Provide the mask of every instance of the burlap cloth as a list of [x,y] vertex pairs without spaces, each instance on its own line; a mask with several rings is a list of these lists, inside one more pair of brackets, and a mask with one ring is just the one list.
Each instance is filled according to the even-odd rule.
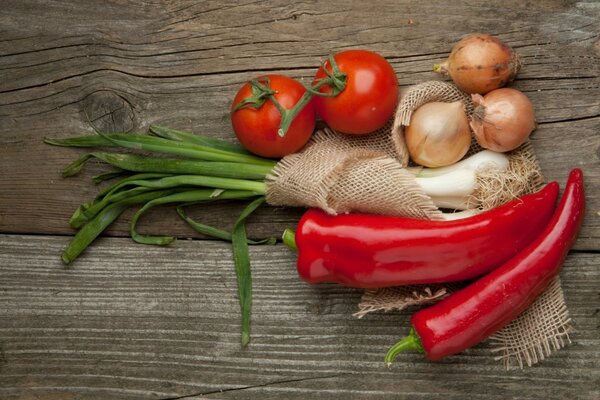
[[[317,131],[310,142],[301,152],[284,157],[267,178],[267,200],[271,205],[317,207],[331,213],[362,212],[405,216],[424,219],[441,219],[441,212],[415,182],[413,173],[408,168],[410,162],[403,135],[403,128],[408,125],[413,111],[423,104],[434,101],[463,101],[468,115],[472,113],[473,107],[469,96],[450,83],[431,81],[411,87],[403,94],[395,116],[387,125],[372,135],[359,137],[338,134],[327,128]],[[570,321],[558,276],[542,295],[521,315],[490,338],[492,353],[500,353],[495,358],[502,361],[507,368],[515,364],[522,368],[525,364],[531,366],[569,343]],[[478,174],[478,189],[472,199],[483,210],[490,209],[525,194],[535,192],[543,186],[544,180],[531,145],[527,143],[509,153],[509,169],[503,173],[485,171]],[[445,285],[414,285],[364,291],[355,316],[360,318],[371,312],[401,310],[409,306],[416,306],[435,302],[460,287],[458,283]],[[474,139],[469,154],[482,150]]]

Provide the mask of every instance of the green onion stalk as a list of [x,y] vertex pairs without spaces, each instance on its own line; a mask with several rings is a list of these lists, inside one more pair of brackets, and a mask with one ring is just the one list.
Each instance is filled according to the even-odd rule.
[[[273,238],[254,240],[247,239],[245,221],[265,201],[266,189],[265,178],[277,164],[275,160],[258,157],[250,153],[240,145],[214,138],[158,126],[151,126],[148,134],[104,133],[94,130],[97,134],[63,139],[45,139],[46,143],[58,146],[92,148],[114,148],[128,150],[124,152],[94,151],[83,155],[65,168],[63,172],[64,177],[76,175],[90,159],[98,159],[112,166],[112,170],[93,177],[95,183],[117,179],[117,181],[100,191],[94,199],[79,206],[68,221],[78,231],[62,253],[64,264],[70,264],[114,221],[129,207],[139,206],[130,223],[130,235],[135,242],[143,244],[166,245],[174,241],[175,237],[167,235],[155,236],[143,235],[137,232],[136,225],[142,215],[149,209],[158,205],[175,204],[180,217],[198,232],[211,237],[231,242],[236,273],[242,318],[242,346],[249,344],[250,315],[252,288],[248,245],[273,244],[277,241]],[[340,71],[332,55],[329,59],[332,71],[325,69],[327,76],[310,88],[292,109],[286,110],[276,100],[268,82],[252,81],[254,95],[238,104],[237,108],[251,107],[258,108],[268,99],[276,105],[283,118],[277,134],[284,136],[293,120],[313,96],[334,96],[344,90],[347,75]],[[246,200],[250,201],[235,223],[231,233],[193,220],[185,212],[185,206],[217,200]],[[328,84],[332,89],[332,93],[323,93],[318,90]]]
[[[222,140],[158,126],[151,126],[148,134],[104,133],[61,139],[45,139],[46,144],[68,147],[94,148],[92,152],[84,154],[63,170],[63,177],[77,175],[89,160],[99,160],[111,166],[112,170],[93,177],[95,184],[112,179],[113,183],[100,190],[95,198],[79,206],[69,220],[70,225],[78,230],[63,252],[62,259],[65,264],[70,264],[114,221],[129,207],[138,207],[130,222],[130,235],[135,242],[143,244],[164,245],[172,243],[176,238],[169,235],[152,236],[139,233],[135,227],[144,213],[158,205],[171,204],[176,206],[178,215],[199,233],[232,243],[233,257],[237,279],[242,322],[241,342],[244,347],[250,340],[250,314],[252,294],[252,285],[248,245],[275,244],[277,240],[273,238],[252,240],[247,237],[245,224],[248,217],[265,202],[266,187],[265,180],[276,164],[276,160],[261,158],[249,153],[242,146]],[[250,202],[235,222],[232,231],[227,231],[198,222],[189,217],[185,210],[187,206],[212,202],[219,200],[244,200]]]
[[[199,233],[218,239],[231,242],[237,278],[242,320],[242,345],[248,344],[250,338],[251,278],[248,245],[275,244],[276,238],[251,240],[247,238],[245,224],[248,217],[264,202],[267,188],[265,180],[278,162],[253,155],[239,145],[222,140],[158,126],[151,126],[148,134],[105,133],[62,139],[45,139],[46,143],[58,146],[92,148],[96,150],[83,155],[66,167],[63,172],[64,178],[78,174],[89,160],[96,159],[112,166],[112,170],[93,177],[95,183],[111,180],[115,181],[100,191],[94,199],[79,206],[69,220],[70,225],[78,230],[63,252],[62,260],[69,265],[114,221],[129,207],[138,207],[130,222],[130,236],[136,243],[155,245],[168,245],[177,239],[169,235],[152,236],[140,234],[136,228],[138,221],[150,209],[158,205],[175,204],[180,217]],[[414,181],[435,201],[436,194],[441,200],[469,198],[476,187],[476,169],[483,164],[494,164],[498,169],[507,168],[508,160],[505,155],[481,152],[451,168],[421,169]],[[211,202],[217,200],[245,200],[250,202],[236,221],[231,233],[196,221],[185,213],[186,206]],[[285,244],[293,248],[293,238],[287,230],[282,237]],[[465,215],[449,214],[448,220],[471,215],[473,210]],[[123,149],[127,152],[99,151],[107,148]]]

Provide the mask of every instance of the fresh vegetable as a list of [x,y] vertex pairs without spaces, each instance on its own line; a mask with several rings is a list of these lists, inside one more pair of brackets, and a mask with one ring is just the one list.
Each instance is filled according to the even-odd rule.
[[[350,50],[337,53],[322,65],[316,73],[313,85],[321,95],[314,98],[315,110],[328,126],[341,133],[360,135],[369,134],[380,128],[390,119],[394,112],[398,101],[398,81],[394,70],[385,58],[373,52],[365,50]],[[329,79],[328,84],[318,86],[325,79]]]
[[550,222],[535,240],[498,268],[432,306],[421,310],[414,314],[411,320],[412,327],[409,335],[393,346],[386,355],[385,362],[389,365],[401,351],[411,349],[423,352],[429,360],[439,360],[450,355],[458,353],[479,343],[514,319],[530,305],[546,288],[552,279],[556,276],[576,238],[583,220],[585,204],[582,170],[574,169],[570,174],[561,200]]
[[108,134],[96,131],[96,135],[90,135],[61,139],[45,139],[45,143],[53,145],[68,147],[115,147],[167,154],[194,160],[233,162],[253,165],[274,166],[274,161],[248,154],[245,150],[231,149],[224,149],[226,141],[218,145],[209,141],[205,143],[189,139],[185,140],[169,138],[164,133],[167,128],[152,126],[150,131],[154,136],[139,134],[112,133]]
[[[111,133],[63,139],[47,139],[46,143],[60,146],[79,147],[101,147],[114,146],[186,157],[177,159],[116,153],[94,152],[83,155],[65,168],[63,176],[77,175],[87,161],[97,158],[130,174],[101,191],[94,200],[83,204],[75,211],[70,220],[71,226],[82,229],[65,250],[64,262],[70,263],[89,245],[94,238],[127,207],[139,204],[146,204],[133,217],[131,225],[132,238],[140,243],[161,244],[171,243],[175,238],[168,236],[144,236],[137,233],[135,226],[143,213],[153,206],[170,203],[182,205],[219,200],[232,200],[251,199],[264,196],[266,189],[265,178],[275,165],[275,161],[250,155],[239,147],[229,147],[226,141],[203,140],[201,136],[195,139],[184,137],[183,132],[152,126],[150,132],[164,137],[156,137],[144,135]],[[93,223],[93,234],[85,233],[86,239],[82,240],[77,237],[92,229],[89,225],[108,208],[120,204],[120,213],[112,212],[110,222],[104,215],[102,224]]]
[[316,118],[314,107],[311,101],[307,101],[297,113],[291,111],[307,92],[304,86],[294,79],[280,75],[266,75],[255,79],[243,85],[234,98],[232,105],[231,119],[234,132],[241,144],[252,153],[265,157],[278,158],[298,151],[308,142],[315,128]]
[[[131,236],[136,242],[162,245],[170,243],[176,238],[164,235],[154,236],[139,233],[136,228],[137,223],[147,210],[157,205],[174,204],[178,206],[179,215],[200,233],[224,240],[235,241],[233,233],[202,224],[190,219],[182,210],[187,205],[222,200],[244,200],[249,201],[262,198],[266,192],[265,178],[275,166],[277,162],[250,154],[241,146],[221,140],[157,126],[150,126],[150,135],[112,133],[106,134],[98,131],[93,135],[61,139],[46,139],[47,144],[72,147],[114,147],[143,152],[143,154],[94,151],[81,157],[65,168],[63,176],[71,176],[78,173],[90,159],[99,159],[118,169],[93,178],[98,181],[117,177],[116,182],[100,190],[96,198],[79,206],[70,219],[71,226],[80,229],[63,252],[63,261],[67,264],[73,262],[127,207],[142,206],[131,219]],[[449,169],[419,169],[418,181],[429,180],[430,184],[439,179],[442,185],[458,185],[450,178]],[[498,159],[502,154],[489,157],[478,156],[461,162],[465,168],[475,170],[482,166],[498,166],[502,164]],[[242,248],[238,247],[235,266],[241,271],[245,271]],[[272,240],[247,240],[247,244],[272,243]],[[246,343],[249,328],[245,321],[242,335]],[[241,302],[242,307],[249,307],[249,298]],[[455,218],[463,215],[457,212],[448,218]],[[240,284],[246,284],[248,278],[240,278]],[[250,296],[249,291],[245,288],[241,293]],[[248,315],[249,310],[243,309],[241,314]],[[156,152],[169,157],[157,157]]]
[[309,283],[336,282],[352,287],[377,288],[409,284],[457,281],[474,278],[487,272],[502,264],[531,242],[543,231],[552,215],[558,192],[558,185],[554,182],[548,184],[540,192],[524,196],[497,208],[468,218],[454,221],[434,221],[369,214],[342,214],[333,216],[317,209],[308,210],[299,221],[294,241],[290,231],[285,236],[286,243],[298,249],[297,269],[301,278]]
[[440,167],[452,164],[460,160],[467,152],[471,143],[471,133],[468,120],[462,101],[457,101],[452,103],[436,102],[427,103],[418,108],[412,115],[410,123],[405,129],[405,140],[410,157],[416,163],[428,167]]
[[315,124],[315,108],[326,123],[335,130],[351,134],[368,134],[383,126],[390,118],[395,110],[398,97],[398,84],[395,72],[389,63],[378,54],[365,50],[351,50],[341,52],[329,57],[318,70],[312,87],[307,90],[298,82],[282,75],[267,75],[251,80],[240,89],[234,99],[232,106],[232,124],[236,135],[244,147],[256,154],[270,158],[282,157],[300,150],[310,138]]
[[443,63],[434,65],[433,71],[450,77],[459,88],[468,93],[475,93],[484,94],[490,91],[504,86],[515,78],[521,67],[521,61],[519,56],[512,48],[493,36],[477,33],[468,36],[459,41],[453,48],[448,59]]
[[[416,177],[415,180],[422,190],[430,197],[436,205],[443,199],[452,198],[461,199],[468,202],[474,194],[478,187],[476,170],[464,168],[450,172],[443,175],[431,177]],[[464,209],[464,207],[448,207],[447,205],[442,208]]]
[[[251,295],[251,280],[247,244],[273,243],[272,239],[255,241],[247,239],[245,231],[245,220],[263,202],[266,188],[264,179],[275,165],[275,161],[251,155],[242,147],[225,141],[152,125],[149,132],[157,136],[118,133],[106,134],[96,131],[96,135],[62,139],[46,139],[47,144],[72,147],[115,147],[143,151],[146,155],[97,152],[84,155],[65,168],[63,176],[71,176],[79,172],[88,160],[99,159],[119,169],[95,178],[99,181],[109,178],[121,178],[117,182],[100,191],[96,198],[79,206],[70,219],[71,225],[79,230],[64,250],[62,257],[65,264],[72,263],[126,208],[143,205],[134,215],[131,222],[131,236],[136,242],[148,244],[163,245],[173,242],[176,238],[169,236],[149,236],[137,232],[136,223],[149,208],[167,203],[179,205],[179,215],[195,229],[203,234],[232,242],[237,277],[242,318],[242,346],[249,342]],[[233,231],[229,232],[192,221],[182,210],[183,206],[220,200],[244,200],[252,201],[235,223]],[[147,152],[165,154],[179,158],[148,157]]]
[[507,156],[502,153],[500,153],[488,150],[482,150],[460,161],[448,166],[436,168],[422,168],[418,169],[417,176],[423,178],[429,177],[442,176],[454,171],[468,169],[468,170],[479,171],[492,168],[501,171],[506,170],[509,166],[509,160]]
[[462,219],[474,216],[480,214],[482,211],[478,209],[464,209],[466,210],[451,212],[443,212],[442,215],[444,220],[449,221]]
[[530,135],[536,128],[536,120],[533,105],[526,95],[518,90],[510,88],[500,88],[492,91],[483,96],[476,94],[471,95],[475,106],[470,125],[474,132],[477,142],[484,148],[499,152],[514,150],[526,141]]
[[[86,228],[76,236],[65,251],[64,261],[69,264],[126,208],[134,205],[148,203],[133,216],[130,232],[135,241],[166,245],[176,239],[170,236],[149,237],[138,234],[135,228],[138,220],[146,210],[156,205],[170,203],[181,205],[223,199],[250,199],[266,194],[265,177],[271,172],[276,162],[250,155],[242,148],[223,141],[152,125],[150,132],[161,137],[132,134],[102,134],[63,139],[46,139],[47,143],[60,146],[77,147],[120,147],[187,157],[178,159],[103,152],[94,152],[83,155],[65,168],[63,176],[76,175],[90,159],[98,159],[120,169],[119,174],[126,174],[122,179],[102,190],[94,200],[83,204],[74,212],[69,222],[75,228]],[[415,180],[437,205],[455,209],[472,208],[477,205],[470,201],[477,184],[475,172],[487,168],[505,169],[509,161],[504,155],[484,150],[452,166],[434,169],[420,168]],[[109,219],[105,210],[112,206]],[[104,222],[99,223],[97,217]]]
[[[454,164],[445,167],[433,168],[416,168],[415,181],[438,208],[458,210],[473,210],[480,206],[480,200],[477,195],[480,188],[479,181],[480,174],[492,171],[501,173],[509,168],[509,161],[506,155],[488,150],[483,150]],[[450,217],[454,219],[465,214],[458,214]]]
[[250,341],[250,323],[252,300],[252,281],[248,248],[248,242],[245,225],[245,221],[252,213],[256,209],[265,201],[264,197],[259,197],[249,204],[244,210],[235,222],[232,232],[232,247],[238,287],[238,296],[241,312],[241,342],[242,346],[246,346]]

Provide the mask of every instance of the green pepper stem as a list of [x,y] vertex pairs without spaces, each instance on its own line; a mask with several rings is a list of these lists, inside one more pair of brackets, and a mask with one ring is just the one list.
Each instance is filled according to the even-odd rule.
[[386,366],[390,367],[396,357],[401,353],[407,350],[415,350],[424,353],[424,351],[421,340],[413,326],[411,328],[409,334],[405,337],[392,346],[388,351],[384,359]]
[[297,247],[295,239],[295,232],[288,228],[286,229],[285,229],[282,235],[282,238],[283,242],[286,246],[292,250],[297,251]]

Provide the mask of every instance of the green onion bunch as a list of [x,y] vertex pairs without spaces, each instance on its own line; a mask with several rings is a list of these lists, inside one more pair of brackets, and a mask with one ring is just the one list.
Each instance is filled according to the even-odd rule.
[[[125,150],[121,152],[93,151],[82,156],[66,167],[63,172],[64,178],[78,173],[89,160],[98,159],[112,166],[112,170],[94,177],[95,184],[111,179],[115,182],[101,190],[94,199],[79,206],[68,221],[78,231],[63,251],[62,259],[65,264],[73,262],[99,235],[129,207],[138,207],[130,222],[130,233],[133,240],[140,244],[167,245],[176,239],[171,236],[147,236],[137,232],[136,225],[140,217],[152,207],[167,204],[175,204],[180,217],[199,233],[232,243],[233,257],[237,277],[239,297],[242,315],[242,345],[249,344],[249,335],[252,285],[248,245],[261,244],[275,244],[275,238],[254,241],[247,238],[245,224],[246,219],[265,201],[266,186],[264,181],[277,162],[252,155],[241,146],[222,140],[157,126],[151,126],[148,134],[103,133],[96,130],[96,134],[62,139],[45,139],[46,143],[58,146],[92,148],[115,148]],[[236,221],[231,232],[225,231],[193,220],[185,212],[186,206],[211,202],[217,200],[248,200],[248,204]]]

